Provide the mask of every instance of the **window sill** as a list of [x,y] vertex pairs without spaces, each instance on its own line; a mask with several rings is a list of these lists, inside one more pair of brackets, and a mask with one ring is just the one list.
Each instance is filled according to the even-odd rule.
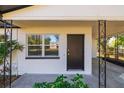
[[24,59],[60,59],[60,57],[27,57]]

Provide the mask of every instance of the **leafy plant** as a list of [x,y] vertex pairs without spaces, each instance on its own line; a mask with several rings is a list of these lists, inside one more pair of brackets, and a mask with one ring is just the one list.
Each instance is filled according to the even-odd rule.
[[67,80],[67,77],[63,75],[58,76],[54,82],[48,82],[36,83],[32,86],[35,88],[88,88],[88,86],[83,80],[83,76],[79,74],[76,74],[76,75],[73,79],[69,80]]
[[10,52],[10,48],[12,44],[12,51],[18,50],[22,51],[23,49],[23,45],[20,45],[16,40],[12,40],[12,42],[8,41],[5,43],[4,42],[0,43],[0,64],[4,63],[3,62],[4,57],[5,57],[6,55],[7,57]]
[[88,86],[83,80],[83,76],[79,74],[78,74],[71,80],[73,81],[72,86],[74,88],[88,88]]

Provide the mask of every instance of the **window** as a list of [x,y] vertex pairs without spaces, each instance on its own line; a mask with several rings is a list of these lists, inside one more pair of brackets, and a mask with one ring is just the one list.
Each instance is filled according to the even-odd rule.
[[28,35],[28,56],[41,56],[42,54],[42,36],[40,35]]
[[59,35],[53,34],[46,34],[42,35],[28,35],[28,47],[27,45],[28,49],[27,47],[28,53],[27,52],[28,56],[29,57],[55,57],[59,56]]
[[58,35],[45,35],[45,56],[58,56],[58,43],[59,39]]

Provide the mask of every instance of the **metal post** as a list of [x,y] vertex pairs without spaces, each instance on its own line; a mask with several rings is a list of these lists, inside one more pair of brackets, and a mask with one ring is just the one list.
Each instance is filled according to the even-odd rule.
[[115,41],[115,59],[118,60],[118,34],[114,37],[116,38]]
[[9,85],[11,89],[11,82],[12,70],[12,19],[10,23],[11,24],[10,31],[10,82]]
[[99,82],[98,81],[99,85],[98,83],[100,89],[100,55],[101,57],[100,53],[101,55],[100,50],[100,21],[98,21],[98,54],[99,52],[98,56],[98,60],[99,68],[99,73],[98,71],[99,74],[98,76]]
[[[104,88],[103,87],[106,88],[106,40],[107,42],[106,37],[106,21],[104,20],[99,20],[98,23],[98,49],[99,55],[98,59],[99,65],[99,88],[102,88],[100,87]],[[103,43],[103,48],[101,53],[101,49],[102,48],[100,44]],[[101,58],[101,54],[102,52],[103,54],[103,58]]]
[[104,21],[104,33],[103,31],[104,35],[104,56],[105,60],[104,63],[105,61],[104,65],[105,63],[104,70],[105,75],[104,78],[105,78],[104,81],[105,85],[104,86],[106,89],[106,45],[107,41],[106,36],[106,21]]
[[114,59],[116,59],[116,36],[114,36],[115,40],[114,43],[115,41],[115,46],[114,51],[115,55],[114,53]]
[[3,80],[4,84],[4,89],[6,86],[6,50],[5,52],[7,45],[6,46],[7,41],[7,37],[6,26],[6,20],[4,23],[4,38],[5,42],[4,40],[5,45],[4,52],[4,67],[3,72],[4,70],[4,76]]
[[118,33],[117,36],[117,61],[119,57],[119,53],[118,44]]

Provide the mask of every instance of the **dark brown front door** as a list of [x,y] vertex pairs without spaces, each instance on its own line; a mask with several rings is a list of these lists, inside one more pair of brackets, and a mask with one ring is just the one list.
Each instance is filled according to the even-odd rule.
[[68,34],[67,37],[67,70],[72,69],[80,69],[84,70],[84,35],[82,34]]

